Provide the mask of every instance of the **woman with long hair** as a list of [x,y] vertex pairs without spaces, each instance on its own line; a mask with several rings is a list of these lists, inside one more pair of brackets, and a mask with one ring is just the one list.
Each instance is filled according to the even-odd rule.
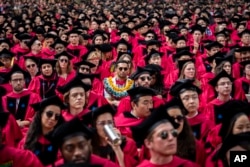
[[62,86],[64,85],[72,79],[73,79],[75,75],[75,71],[73,69],[72,65],[71,60],[73,57],[65,51],[64,51],[59,54],[55,55],[55,57],[57,60],[56,65],[55,67],[59,78],[58,82],[58,86]]
[[19,148],[30,150],[39,158],[43,165],[48,165],[52,163],[56,160],[57,156],[57,150],[53,144],[52,143],[51,139],[48,137],[50,133],[52,133],[55,128],[64,122],[64,120],[62,116],[62,110],[65,107],[62,101],[57,96],[53,96],[51,97],[46,99],[38,103],[32,104],[32,106],[37,113],[35,115],[31,124],[29,128],[26,136],[19,144]]
[[[92,149],[93,153],[100,156],[101,157],[109,159],[112,161],[117,163],[121,167],[133,167],[137,165],[138,163],[137,158],[136,160],[137,154],[137,150],[135,142],[131,139],[127,137],[121,135],[118,129],[115,128],[114,118],[113,117],[115,113],[115,110],[108,104],[107,104],[91,112],[83,117],[83,120],[87,120],[86,121],[90,120],[91,122],[91,126],[95,129],[95,133],[92,139]],[[120,139],[118,143],[114,143],[107,137],[109,136],[105,133],[104,126],[108,125],[115,130],[113,131],[118,134]]]

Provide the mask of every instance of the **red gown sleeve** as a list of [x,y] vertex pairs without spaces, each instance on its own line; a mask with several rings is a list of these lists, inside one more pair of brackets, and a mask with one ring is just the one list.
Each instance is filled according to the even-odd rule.
[[39,78],[36,77],[32,79],[29,85],[28,89],[31,91],[40,95],[40,87]]
[[239,79],[235,80],[234,85],[234,99],[240,100],[244,100],[243,101],[247,99],[244,91],[242,87],[242,81],[240,77]]
[[204,166],[206,158],[206,153],[204,147],[204,146],[201,141],[196,140],[196,163],[200,165],[202,167]]
[[[29,106],[25,116],[25,120],[32,121],[34,114],[35,116],[35,111],[34,110],[31,106]],[[41,99],[39,95],[35,93],[31,93],[30,99],[30,103],[28,104],[32,104],[37,103],[41,101]]]
[[127,142],[124,148],[123,147],[124,158],[124,162],[126,167],[135,167],[138,163],[138,157],[137,148],[135,143],[132,139],[128,138],[127,137]]

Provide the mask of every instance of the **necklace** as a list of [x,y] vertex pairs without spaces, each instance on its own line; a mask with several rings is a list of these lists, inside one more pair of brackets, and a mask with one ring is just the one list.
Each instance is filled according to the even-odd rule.
[[109,77],[104,79],[104,87],[107,92],[116,99],[121,99],[123,97],[127,96],[127,92],[125,92],[133,87],[133,82],[134,84],[133,80],[129,79],[127,79],[125,84],[122,86],[118,86],[115,84],[114,83],[112,79],[114,78],[111,77]]

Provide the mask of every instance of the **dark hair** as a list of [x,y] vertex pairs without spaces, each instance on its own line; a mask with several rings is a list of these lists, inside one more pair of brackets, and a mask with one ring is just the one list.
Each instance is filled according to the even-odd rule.
[[[35,149],[38,138],[42,133],[42,127],[41,122],[42,116],[41,116],[44,111],[45,107],[38,111],[37,111],[27,133],[26,142],[25,140],[24,148],[33,151],[35,151]],[[62,116],[62,114],[56,125],[54,128],[54,129],[65,121],[64,120]]]
[[[222,71],[223,71],[223,66],[226,65],[224,64],[228,62],[232,65],[229,61],[224,61],[221,63],[217,66],[216,65],[215,72],[216,76],[217,75]],[[231,66],[231,70],[232,72],[232,68]]]
[[122,60],[118,60],[115,64],[115,68],[117,68],[119,64],[124,63],[128,65],[129,65],[127,61]]
[[165,93],[165,88],[163,80],[164,76],[160,73],[158,72],[154,72],[156,73],[152,74],[152,76],[155,75],[156,82],[154,83],[156,84],[149,86],[153,89],[156,90],[157,94],[162,95],[162,97]]

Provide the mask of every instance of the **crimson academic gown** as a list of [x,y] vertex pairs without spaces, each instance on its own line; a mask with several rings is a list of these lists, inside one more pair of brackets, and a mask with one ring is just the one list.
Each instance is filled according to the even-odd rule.
[[84,54],[88,52],[86,51],[88,51],[86,47],[82,45],[74,46],[71,44],[70,43],[67,47],[67,52],[73,55],[75,57],[72,59],[72,63],[76,63],[79,62]]
[[[8,111],[14,115],[17,121],[18,120],[22,120],[20,121],[26,120],[31,121],[35,113],[33,108],[29,105],[32,104],[37,103],[41,101],[41,99],[39,95],[30,91],[26,89],[21,92],[22,93],[17,93],[13,92],[13,91],[2,97],[2,102],[4,110],[4,111]],[[16,107],[17,105],[17,98],[19,101],[18,107]]]
[[98,95],[92,91],[90,91],[88,101],[87,107],[89,110],[93,110],[104,105],[108,104],[107,100],[102,96]]
[[[90,156],[90,164],[93,165],[101,165],[103,167],[118,167],[120,166],[111,161],[107,159],[99,157],[99,156],[92,154]],[[64,160],[62,159],[59,160],[55,162],[55,166],[59,166],[64,164]],[[51,166],[46,166],[49,167],[53,167]]]
[[64,78],[60,76],[58,78],[58,82],[57,86],[63,86],[73,79],[75,77],[76,73],[73,69],[69,74],[68,73],[66,78]]
[[[126,111],[130,111],[132,110],[130,97],[129,96],[125,96],[127,97],[122,98],[118,106],[116,115],[118,116],[120,114]],[[164,100],[159,98],[160,97],[154,96],[153,97],[153,108],[156,108],[163,104],[164,104]]]
[[29,49],[25,49],[20,47],[20,44],[19,44],[15,45],[15,46],[11,48],[11,51],[15,56],[14,55],[15,59],[15,63],[20,64],[19,62],[21,57],[29,53]]
[[176,156],[173,156],[173,158],[171,162],[167,164],[159,165],[151,163],[149,160],[145,160],[140,163],[137,167],[198,167],[198,165],[193,163],[193,162],[180,158]]
[[11,167],[43,167],[43,166],[36,156],[31,152],[27,150],[16,149],[12,147],[6,146],[2,146],[4,147],[0,149],[0,166]]
[[246,95],[244,94],[248,94],[250,86],[250,79],[249,81],[246,77],[242,77],[234,81],[234,99],[241,100],[247,100]]
[[76,115],[72,115],[68,110],[64,110],[62,113],[62,115],[65,121],[69,121],[76,117],[80,118],[81,119],[83,118],[81,117],[90,111],[87,109],[82,109],[84,110],[80,112],[80,113]]
[[41,75],[34,77],[31,81],[29,85],[28,89],[35,93],[39,94],[42,99],[50,97],[57,94],[56,93],[55,91],[57,86],[58,80],[58,78],[54,73],[52,78],[48,79],[44,77]]
[[43,48],[41,52],[42,54],[42,58],[45,59],[54,59],[54,57],[56,53],[56,51],[54,50],[49,49],[51,48]]
[[232,66],[232,77],[236,79],[240,78],[241,76],[241,70],[243,69],[241,64],[239,62],[235,62]]
[[144,118],[139,119],[135,117],[129,112],[124,112],[120,114],[116,117],[115,118],[115,124],[116,126],[120,131],[122,135],[132,138],[132,133],[130,129],[130,127],[135,126],[141,123],[144,119]]
[[221,160],[213,161],[213,158],[214,156],[221,146],[220,144],[207,158],[205,163],[204,167],[224,167],[223,162]]
[[[2,143],[12,147],[17,147],[18,143],[23,137],[21,130],[17,123],[15,119],[12,115],[9,115],[7,124],[6,125],[3,129],[2,134]],[[0,160],[1,162],[1,157]]]

